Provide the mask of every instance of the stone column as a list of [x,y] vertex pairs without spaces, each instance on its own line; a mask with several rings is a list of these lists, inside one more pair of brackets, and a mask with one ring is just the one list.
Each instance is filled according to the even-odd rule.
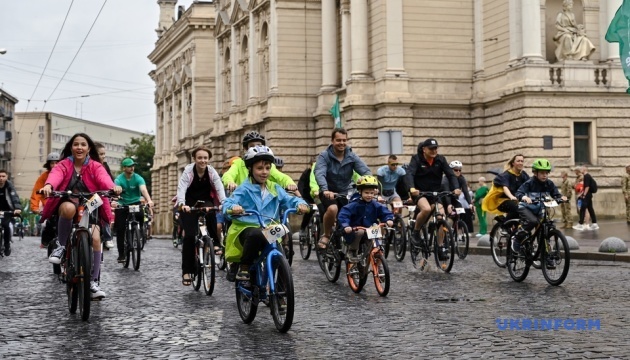
[[606,51],[605,57],[606,61],[610,61],[611,62],[616,61],[616,62],[620,61],[619,47],[619,43],[608,43],[604,38],[609,25],[614,17],[616,12],[622,4],[622,0],[602,0],[606,8],[605,17],[606,18],[605,25],[602,32],[602,53]]
[[235,107],[237,104],[237,93],[238,68],[239,70],[238,63],[239,53],[237,45],[236,30],[233,26],[230,35],[231,44],[230,45],[231,77],[230,99],[231,103],[231,107]]
[[222,106],[223,100],[222,89],[223,87],[222,66],[224,58],[222,49],[220,47],[220,41],[215,41],[215,52],[216,56],[215,63],[215,84],[216,88],[215,99],[215,113],[220,113],[223,111]]
[[270,25],[268,29],[270,34],[269,63],[269,82],[271,90],[277,90],[278,84],[278,33],[277,35],[278,27],[278,18],[276,8],[277,4],[277,0],[270,0]]
[[484,53],[483,18],[483,0],[474,0],[474,42],[475,60],[474,73],[478,73],[484,71]]
[[342,87],[345,87],[345,82],[349,79],[351,70],[351,61],[352,57],[351,50],[350,11],[349,6],[349,0],[342,0],[340,10],[341,11],[342,25]]
[[322,27],[322,84],[321,91],[326,92],[333,91],[337,86],[337,49],[336,34],[337,30],[336,17],[336,4],[335,0],[322,0],[322,9],[321,13]]
[[249,14],[249,34],[248,38],[249,54],[249,99],[253,99],[257,98],[258,92],[258,85],[257,81],[260,77],[256,75],[257,73],[257,69],[256,67],[258,63],[256,53],[257,53],[259,38],[258,40],[255,18],[254,20],[254,15],[251,11]]
[[543,60],[541,39],[542,35],[541,31],[540,0],[521,0],[522,41],[523,41],[522,54],[524,58],[539,60]]
[[351,62],[352,66],[351,77],[363,77],[367,75],[368,71],[368,15],[367,0],[351,0],[351,38],[352,58]]
[[387,67],[386,72],[399,74],[405,72],[404,65],[403,27],[403,7],[402,0],[387,0],[386,4],[387,48]]
[[509,63],[515,62],[522,57],[522,43],[521,20],[520,12],[521,10],[521,0],[509,0],[509,42],[510,50]]

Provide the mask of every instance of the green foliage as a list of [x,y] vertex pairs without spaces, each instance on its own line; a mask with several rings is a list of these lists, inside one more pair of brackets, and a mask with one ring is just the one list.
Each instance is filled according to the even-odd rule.
[[152,167],[155,150],[155,135],[144,134],[139,138],[132,138],[130,144],[126,145],[125,150],[125,156],[133,158],[137,164],[134,171],[144,178],[149,192],[151,194],[151,179],[150,168]]

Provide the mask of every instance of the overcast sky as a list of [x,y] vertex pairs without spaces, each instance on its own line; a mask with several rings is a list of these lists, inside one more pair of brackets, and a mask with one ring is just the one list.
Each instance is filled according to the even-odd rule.
[[[0,56],[0,83],[3,89],[19,99],[16,111],[44,110],[110,125],[145,132],[155,132],[155,108],[153,102],[154,83],[147,74],[155,67],[147,57],[154,47],[157,36],[155,31],[159,18],[159,7],[156,0],[66,0],[0,0],[0,48],[6,49],[7,53]],[[189,6],[193,0],[179,0],[178,5]],[[59,41],[53,51],[57,36]],[[41,82],[36,86],[43,72]]]

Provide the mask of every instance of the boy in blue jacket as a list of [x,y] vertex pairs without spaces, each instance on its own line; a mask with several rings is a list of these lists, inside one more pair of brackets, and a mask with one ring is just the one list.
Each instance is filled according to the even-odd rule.
[[351,202],[339,210],[338,221],[339,225],[343,228],[345,233],[344,237],[348,246],[348,260],[351,262],[358,262],[357,253],[360,241],[364,234],[363,230],[358,231],[352,236],[353,227],[359,226],[364,227],[369,227],[378,222],[386,222],[389,227],[393,226],[393,214],[386,206],[376,201],[375,199],[378,187],[378,182],[376,178],[370,175],[367,175],[358,179],[356,183],[357,190],[360,198]]
[[512,245],[512,251],[518,253],[520,250],[520,244],[530,233],[536,226],[538,222],[538,215],[544,205],[540,203],[532,205],[532,198],[537,198],[543,196],[550,196],[555,199],[560,198],[566,202],[567,198],[561,195],[555,184],[548,178],[551,168],[550,162],[546,159],[536,159],[532,166],[533,176],[519,187],[515,195],[519,202],[518,212],[520,217],[520,223],[519,230],[513,238]]

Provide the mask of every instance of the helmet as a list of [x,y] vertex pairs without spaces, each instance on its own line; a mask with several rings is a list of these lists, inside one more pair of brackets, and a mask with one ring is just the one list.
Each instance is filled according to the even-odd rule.
[[532,165],[532,170],[535,171],[541,170],[544,171],[551,171],[551,163],[546,159],[536,159]]
[[247,168],[253,167],[253,164],[261,160],[269,161],[273,163],[275,158],[273,153],[271,149],[263,144],[258,146],[252,147],[248,149],[244,157],[245,164]]
[[277,167],[282,168],[284,165],[284,161],[283,159],[279,157],[275,157],[274,162],[276,166]]
[[357,180],[356,184],[357,190],[367,189],[371,188],[376,189],[379,187],[378,181],[375,177],[370,175],[366,175],[366,176],[361,177]]
[[463,166],[463,165],[460,161],[456,160],[454,161],[453,161],[449,164],[450,168],[462,168]]
[[243,148],[247,148],[249,143],[253,141],[258,141],[262,142],[262,145],[265,145],[266,143],[265,137],[259,133],[255,131],[252,131],[244,135],[242,142]]
[[46,161],[59,161],[60,159],[60,154],[56,152],[52,152],[48,154],[47,157]]

